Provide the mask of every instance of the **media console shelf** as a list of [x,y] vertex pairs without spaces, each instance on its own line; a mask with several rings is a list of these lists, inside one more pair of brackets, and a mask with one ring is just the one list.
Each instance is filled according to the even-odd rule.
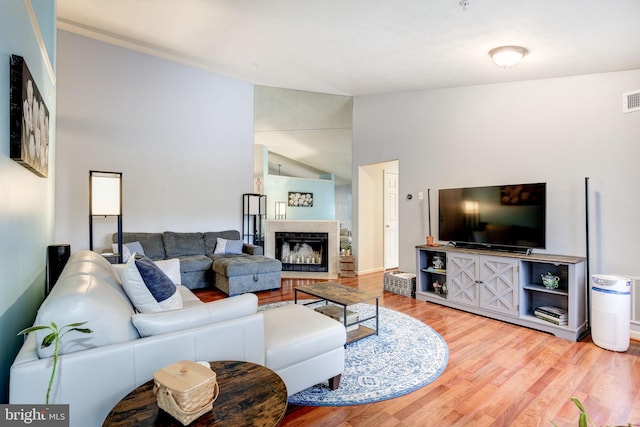
[[[587,328],[586,315],[586,259],[581,257],[532,253],[526,254],[477,249],[466,249],[449,246],[432,247],[420,244],[417,249],[416,299],[435,303],[519,325],[551,333],[561,338],[576,341]],[[536,307],[553,306],[567,311],[566,325],[559,325],[535,316]],[[549,273],[560,278],[557,289],[548,289],[543,286],[541,276]]]

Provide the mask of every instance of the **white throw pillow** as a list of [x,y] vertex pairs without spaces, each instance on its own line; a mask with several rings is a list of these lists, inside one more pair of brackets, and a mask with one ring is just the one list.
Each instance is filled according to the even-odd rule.
[[123,279],[123,287],[127,295],[139,312],[148,313],[182,308],[183,305],[181,296],[174,283],[152,260],[147,257],[137,258],[134,253],[128,261],[124,270]]
[[154,261],[155,263],[172,281],[176,285],[180,285],[181,281],[180,260],[177,258],[170,258],[172,259]]
[[[165,260],[159,260],[155,261],[156,266],[162,270],[171,280],[175,285],[181,285],[180,259],[176,258],[173,258]],[[127,266],[126,264],[112,264],[112,268],[117,274],[121,284],[124,282],[124,276]]]

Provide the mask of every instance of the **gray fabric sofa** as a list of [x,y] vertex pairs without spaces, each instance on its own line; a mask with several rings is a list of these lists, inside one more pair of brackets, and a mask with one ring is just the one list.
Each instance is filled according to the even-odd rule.
[[[263,256],[263,247],[242,243],[242,254],[214,254],[218,238],[230,240],[240,240],[240,234],[236,229],[216,232],[175,232],[167,231],[154,233],[144,232],[123,232],[123,244],[139,242],[147,256],[153,260],[161,260],[175,258],[180,259],[181,279],[183,285],[191,289],[214,286],[231,296],[242,293],[281,288],[280,277],[282,266],[281,261]],[[117,234],[113,234],[113,243],[117,242]]]

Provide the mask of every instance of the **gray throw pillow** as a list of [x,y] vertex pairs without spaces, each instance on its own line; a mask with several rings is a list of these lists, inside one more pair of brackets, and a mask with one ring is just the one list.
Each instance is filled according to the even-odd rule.
[[[144,250],[140,242],[135,241],[128,243],[124,243],[122,249],[122,262],[126,264],[130,257],[134,253],[144,256],[145,254]],[[118,243],[114,243],[112,246],[114,254],[118,254]]]
[[215,246],[214,254],[242,254],[243,242],[242,240],[232,240],[217,238],[216,248]]

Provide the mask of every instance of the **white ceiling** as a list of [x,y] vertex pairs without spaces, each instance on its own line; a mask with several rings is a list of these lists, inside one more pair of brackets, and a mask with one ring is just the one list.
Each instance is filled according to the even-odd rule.
[[[351,96],[496,83],[635,69],[640,69],[640,0],[467,0],[465,8],[459,0],[398,0],[392,1],[348,0],[58,0],[58,28],[258,85]],[[336,170],[336,161],[322,162],[320,156],[313,156],[314,162],[309,162],[308,150],[290,147],[279,153],[295,160],[284,171],[300,164],[350,179],[350,160],[342,170]],[[531,52],[521,63],[511,69],[500,69],[489,59],[488,50],[501,45],[521,45]],[[328,144],[323,144],[323,152],[332,151]],[[273,162],[284,164],[285,158]]]
[[[203,69],[225,76],[259,85],[354,96],[402,91],[451,87],[635,69],[640,68],[640,0],[468,0],[466,9],[456,0],[403,0],[374,2],[365,0],[58,0],[58,28]],[[523,62],[511,69],[501,69],[491,62],[487,52],[494,47],[513,44],[525,47],[531,52]]]

